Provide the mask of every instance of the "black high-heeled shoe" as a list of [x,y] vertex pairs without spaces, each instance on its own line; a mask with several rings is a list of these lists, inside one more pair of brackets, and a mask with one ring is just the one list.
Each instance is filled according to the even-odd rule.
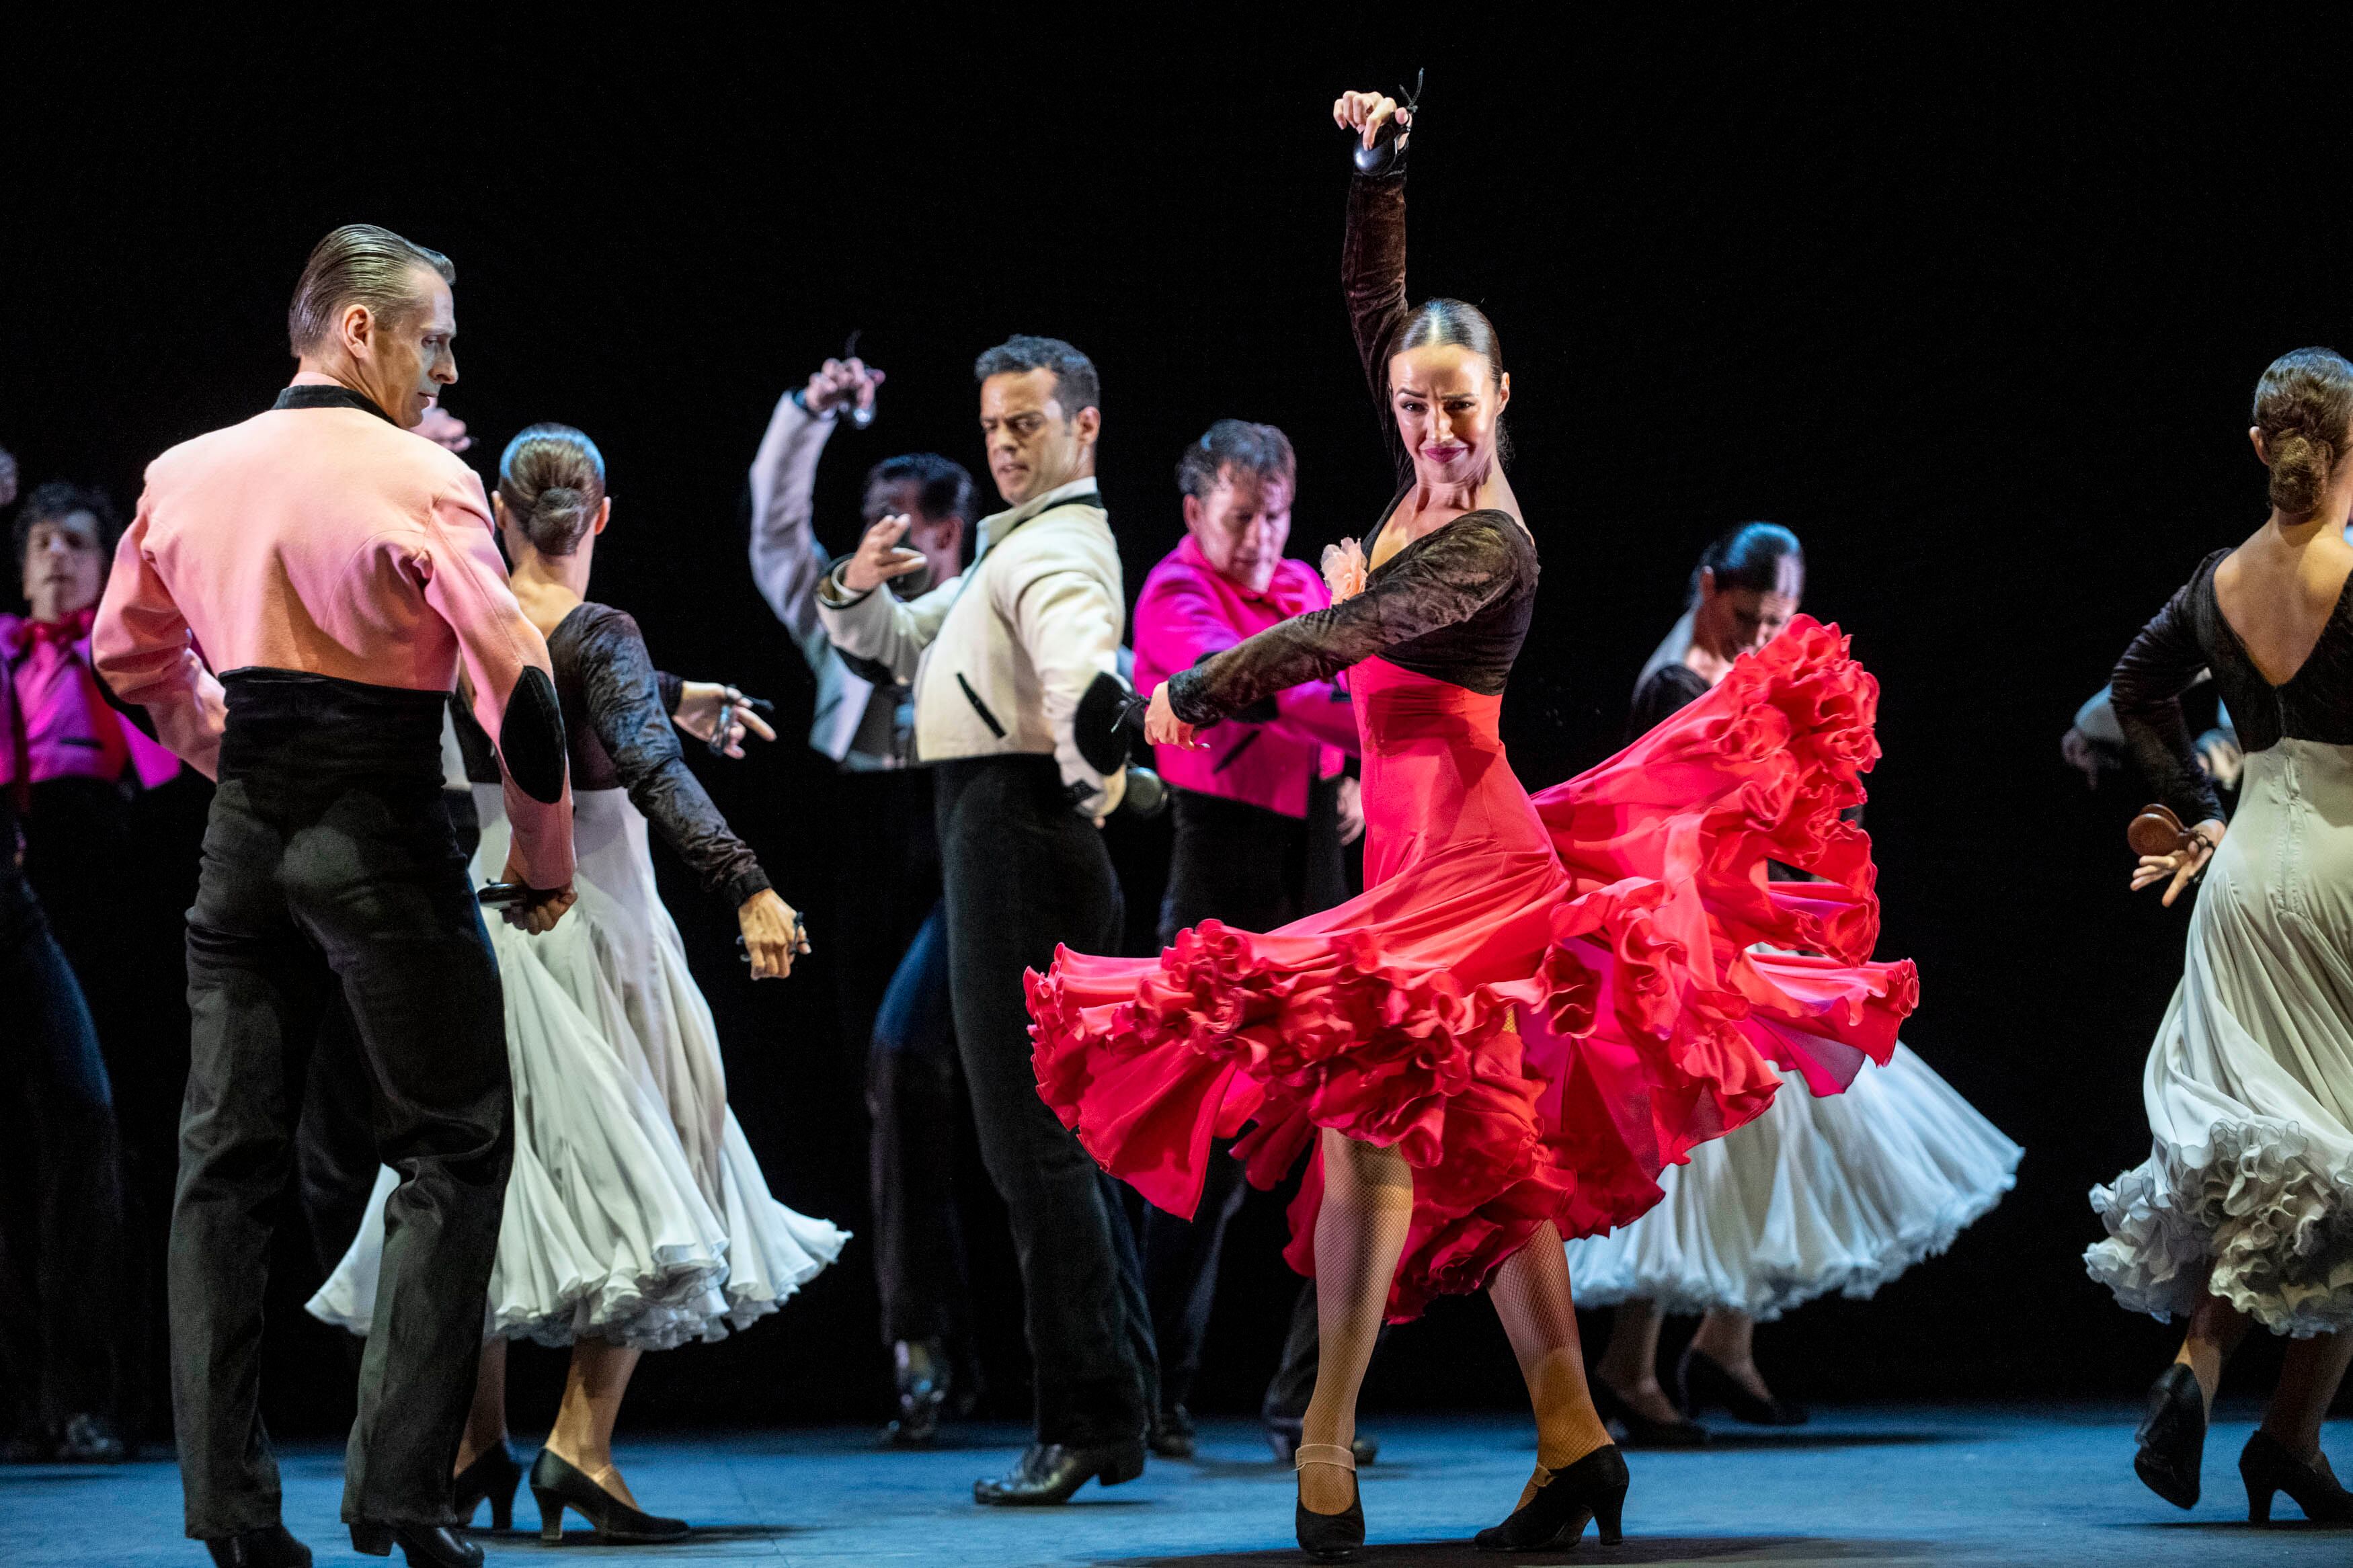
[[1617,1421],[1628,1447],[1662,1448],[1689,1448],[1705,1446],[1709,1439],[1705,1427],[1683,1416],[1670,1422],[1662,1422],[1643,1415],[1598,1374],[1588,1377],[1588,1387],[1598,1414],[1606,1421]]
[[483,1450],[472,1462],[453,1478],[453,1500],[460,1528],[470,1528],[477,1509],[486,1500],[491,1506],[492,1530],[506,1531],[512,1528],[513,1500],[523,1479],[523,1469],[509,1444],[502,1438],[495,1447]]
[[[1366,1531],[1360,1491],[1342,1513],[1329,1514],[1310,1510],[1303,1500],[1295,1503],[1295,1533],[1299,1547],[1312,1557],[1324,1561],[1345,1561],[1364,1545]],[[1299,1444],[1294,1452],[1294,1470],[1311,1464],[1326,1464],[1344,1468],[1355,1475],[1356,1465],[1350,1448],[1336,1445]]]
[[586,1518],[593,1527],[596,1541],[621,1544],[661,1544],[684,1539],[691,1532],[685,1521],[648,1514],[614,1497],[575,1467],[543,1447],[532,1468],[529,1483],[542,1515],[542,1540],[554,1544],[564,1540],[563,1519],[567,1507]]
[[349,1527],[353,1549],[363,1555],[389,1556],[396,1544],[402,1550],[409,1568],[480,1568],[485,1558],[481,1547],[460,1537],[451,1527],[438,1525],[430,1526],[363,1520],[353,1521]]
[[1777,1396],[1760,1399],[1712,1357],[1688,1345],[1676,1364],[1677,1399],[1686,1412],[1696,1416],[1705,1405],[1714,1405],[1745,1424],[1769,1426],[1793,1426],[1806,1424],[1810,1415],[1802,1406]]
[[2191,1367],[2177,1362],[2159,1375],[2149,1390],[2147,1413],[2136,1434],[2135,1472],[2153,1492],[2185,1510],[2195,1507],[2200,1499],[2202,1452],[2207,1419],[2203,1395]]
[[1622,1539],[1622,1506],[1630,1483],[1629,1470],[1616,1444],[1605,1444],[1557,1472],[1539,1467],[1537,1493],[1500,1525],[1480,1531],[1472,1542],[1478,1550],[1526,1551],[1577,1544],[1588,1519],[1596,1522],[1599,1544],[1615,1545]]
[[2353,1496],[2335,1478],[2324,1453],[2309,1464],[2259,1427],[2250,1437],[2239,1458],[2239,1468],[2248,1496],[2250,1522],[2270,1524],[2274,1493],[2285,1491],[2310,1521],[2327,1523],[2353,1523]]

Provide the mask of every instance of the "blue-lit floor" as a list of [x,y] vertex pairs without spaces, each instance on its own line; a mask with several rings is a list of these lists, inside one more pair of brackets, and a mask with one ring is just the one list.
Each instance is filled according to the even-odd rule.
[[[2147,1493],[2130,1473],[2132,1412],[2113,1408],[1898,1407],[1824,1412],[1804,1429],[1724,1433],[1707,1452],[1634,1454],[1624,1544],[1502,1559],[1472,1551],[1467,1537],[1508,1511],[1533,1458],[1524,1426],[1490,1416],[1367,1420],[1385,1446],[1362,1486],[1372,1544],[1360,1561],[1397,1568],[1525,1563],[1872,1565],[1876,1563],[2297,1565],[2353,1563],[2353,1531],[2306,1528],[2283,1496],[2284,1528],[2248,1527],[2234,1462],[2251,1421],[2222,1421],[2209,1437],[2203,1504],[2184,1514]],[[876,1453],[862,1430],[802,1430],[705,1438],[651,1436],[624,1444],[620,1458],[640,1502],[701,1526],[693,1540],[668,1548],[594,1548],[578,1525],[557,1559],[533,1531],[479,1534],[492,1564],[587,1559],[601,1563],[941,1564],[952,1568],[1118,1563],[1132,1568],[1244,1568],[1303,1562],[1291,1544],[1292,1483],[1245,1422],[1209,1422],[1198,1462],[1153,1462],[1143,1479],[1108,1491],[1091,1485],[1063,1510],[985,1510],[969,1502],[970,1479],[1004,1468],[1020,1435],[1009,1428],[974,1428],[965,1447],[925,1454]],[[0,1467],[0,1562],[12,1567],[202,1565],[202,1548],[181,1537],[177,1473],[167,1461],[106,1470]],[[320,1446],[284,1454],[288,1522],[329,1565],[363,1565],[337,1523],[341,1453]],[[2340,1460],[2353,1459],[2342,1425],[2328,1434]],[[516,1522],[536,1525],[527,1491]]]

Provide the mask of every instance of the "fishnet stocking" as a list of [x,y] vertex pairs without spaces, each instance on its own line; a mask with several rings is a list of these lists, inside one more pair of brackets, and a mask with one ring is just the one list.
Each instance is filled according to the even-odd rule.
[[[1325,1130],[1320,1134],[1324,1189],[1314,1231],[1320,1356],[1315,1386],[1303,1419],[1303,1443],[1348,1446],[1354,1438],[1356,1399],[1377,1338],[1412,1211],[1412,1173],[1401,1155]],[[1355,1495],[1353,1475],[1335,1466],[1312,1465],[1300,1471],[1300,1499],[1312,1512],[1335,1513],[1345,1510]]]
[[[1488,1291],[1512,1344],[1529,1392],[1537,1426],[1539,1470],[1559,1470],[1610,1440],[1590,1399],[1562,1240],[1555,1226],[1547,1220],[1494,1276]],[[1521,1496],[1520,1507],[1533,1496],[1541,1478],[1533,1477]]]

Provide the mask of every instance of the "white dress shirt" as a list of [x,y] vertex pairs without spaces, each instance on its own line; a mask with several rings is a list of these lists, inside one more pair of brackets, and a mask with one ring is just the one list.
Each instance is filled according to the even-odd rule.
[[976,559],[962,574],[915,600],[902,603],[885,589],[853,596],[843,586],[839,568],[825,577],[816,595],[819,619],[834,644],[850,654],[884,665],[915,685],[915,755],[925,763],[1003,754],[1054,755],[1078,809],[1099,818],[1116,806],[1124,790],[1124,771],[1106,776],[1087,763],[1075,742],[1074,721],[1079,700],[1099,674],[1115,673],[1126,619],[1121,563],[1092,477],[1072,480],[1022,505],[981,520]]

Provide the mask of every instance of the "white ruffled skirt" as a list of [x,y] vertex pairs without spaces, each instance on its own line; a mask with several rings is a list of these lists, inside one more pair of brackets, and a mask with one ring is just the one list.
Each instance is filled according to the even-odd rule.
[[[718,1339],[766,1315],[838,1257],[849,1233],[776,1202],[725,1100],[724,1077],[712,1017],[688,969],[680,933],[656,892],[645,819],[619,789],[575,794],[576,905],[551,933],[533,938],[493,918],[487,922],[502,984],[515,1116],[515,1151],[487,1307],[486,1334],[562,1345],[585,1333],[649,1350]],[[370,1331],[383,1239],[383,1203],[397,1178],[385,1169],[361,1236],[307,1307],[314,1316],[364,1335]],[[506,863],[510,834],[497,786],[476,786],[483,835],[474,867],[478,881],[494,878]]]
[[2246,757],[2239,808],[2208,870],[2190,918],[2183,975],[2160,1024],[2144,1076],[2144,1099],[2154,1142],[2149,1159],[2090,1194],[2109,1237],[2086,1250],[2086,1268],[2127,1309],[2168,1319],[2194,1308],[2206,1286],[2276,1332],[2305,1336],[2353,1327],[2353,748],[2291,739]]
[[1942,1252],[2010,1189],[2022,1152],[1900,1042],[1886,1067],[1866,1066],[1844,1093],[1816,1099],[1797,1079],[1787,1079],[1766,1113],[1742,1129],[1693,1149],[1688,1163],[1662,1172],[1662,1201],[1630,1226],[1566,1244],[1573,1289],[1580,1307],[1651,1300],[1671,1314],[1736,1309],[1767,1321],[1804,1301],[1833,1291],[1864,1299],[1921,1260]]

